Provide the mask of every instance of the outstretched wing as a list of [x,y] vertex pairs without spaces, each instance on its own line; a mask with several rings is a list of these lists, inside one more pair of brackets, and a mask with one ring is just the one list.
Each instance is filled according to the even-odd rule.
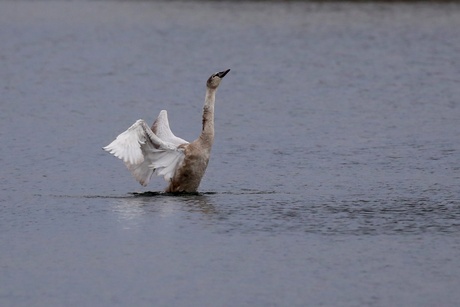
[[184,158],[184,149],[176,144],[169,142],[163,140],[153,133],[153,132],[143,120],[138,120],[132,126],[122,133],[111,143],[105,147],[102,148],[117,157],[121,159],[139,183],[145,186],[149,183],[150,179],[154,172],[159,176],[163,176],[166,181],[169,182]]
[[172,132],[169,125],[169,122],[166,110],[162,110],[155,121],[152,126],[152,130],[154,134],[164,141],[167,142],[178,145],[178,146],[182,144],[188,144],[188,142],[180,138],[175,136]]

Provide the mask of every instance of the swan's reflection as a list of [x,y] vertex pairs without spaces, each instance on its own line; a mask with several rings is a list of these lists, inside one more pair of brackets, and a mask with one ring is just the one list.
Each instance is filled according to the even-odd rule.
[[[150,220],[157,218],[172,218],[179,215],[187,215],[199,220],[206,219],[217,213],[215,207],[211,204],[208,196],[203,194],[197,194],[173,195],[162,193],[146,192],[148,193],[135,194],[131,197],[117,198],[113,204],[113,210],[117,215],[118,221],[123,225],[123,229],[129,229],[137,227],[145,222],[145,220]],[[201,216],[195,217],[196,213]]]

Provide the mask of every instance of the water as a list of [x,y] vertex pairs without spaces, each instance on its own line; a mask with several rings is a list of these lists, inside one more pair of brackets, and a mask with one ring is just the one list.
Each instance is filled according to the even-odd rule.
[[[0,1],[0,151],[0,305],[10,306],[457,306],[460,296],[460,233],[460,8],[459,4],[263,3],[164,2]],[[216,140],[209,168],[197,195],[170,196],[160,193],[166,184],[157,177],[147,189],[139,186],[120,162],[100,149],[140,117],[152,122],[160,110],[167,108],[174,133],[190,141],[199,134],[205,81],[212,72],[232,68],[218,89],[216,111]]]

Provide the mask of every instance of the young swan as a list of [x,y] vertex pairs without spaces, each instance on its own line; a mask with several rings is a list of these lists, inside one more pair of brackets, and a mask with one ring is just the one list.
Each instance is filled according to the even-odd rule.
[[175,136],[170,129],[166,110],[161,111],[150,129],[143,119],[138,120],[129,128],[103,149],[121,159],[139,183],[144,186],[148,184],[153,173],[164,178],[169,184],[165,191],[172,193],[183,193],[196,192],[209,162],[211,150],[214,140],[214,116],[215,94],[222,79],[231,69],[213,74],[208,78],[203,114],[202,129],[200,137],[191,143]]

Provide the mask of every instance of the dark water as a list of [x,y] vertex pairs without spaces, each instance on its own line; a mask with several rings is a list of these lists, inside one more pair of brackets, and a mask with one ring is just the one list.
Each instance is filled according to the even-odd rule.
[[[0,1],[0,153],[0,306],[457,306],[460,299],[460,33],[460,6],[456,4],[373,4],[158,2],[96,2]],[[212,158],[198,195],[169,196],[160,193],[166,183],[156,178],[146,190],[135,182],[120,161],[100,149],[140,117],[152,122],[161,109],[168,109],[171,124],[177,135],[191,141],[199,134],[205,81],[212,72],[232,68],[217,92],[216,141]]]

